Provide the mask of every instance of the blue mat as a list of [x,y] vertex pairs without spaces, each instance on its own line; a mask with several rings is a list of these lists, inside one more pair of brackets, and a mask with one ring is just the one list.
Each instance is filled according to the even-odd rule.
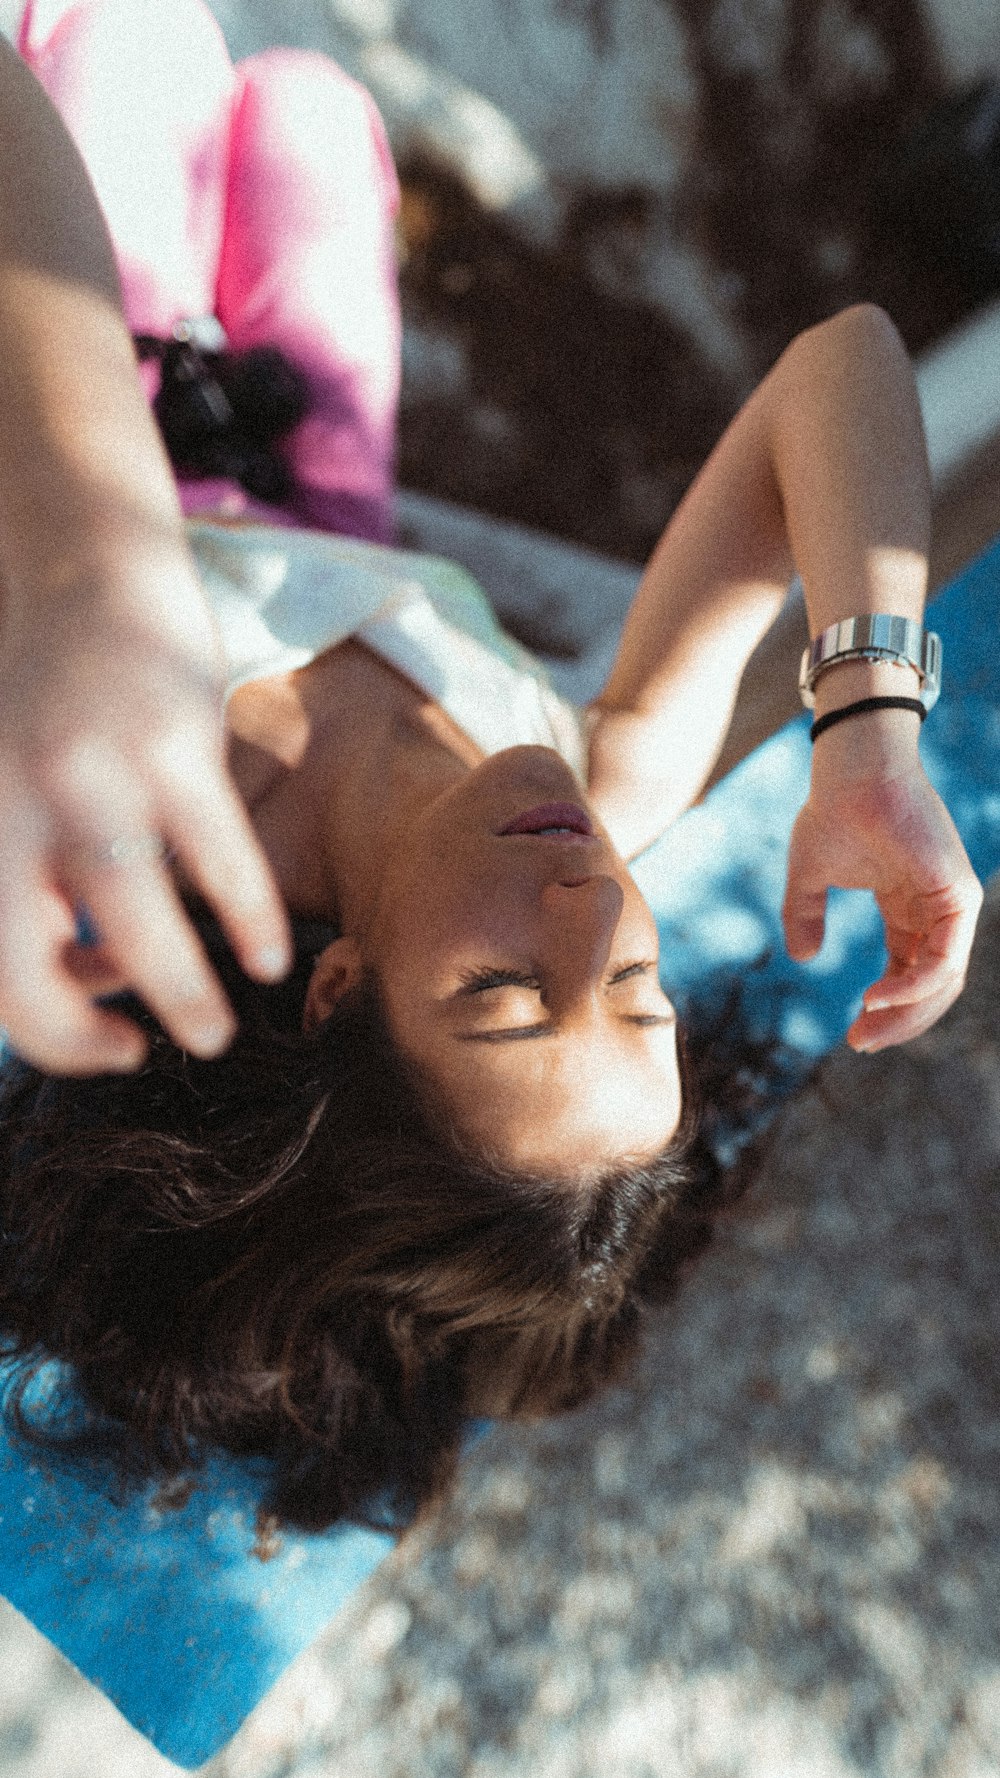
[[[42,1463],[0,1445],[0,1589],[167,1756],[182,1766],[198,1766],[223,1746],[289,1663],[311,1642],[394,1545],[390,1535],[341,1528],[316,1536],[283,1534],[275,1551],[255,1545],[254,1519],[261,1471],[252,1464],[215,1460],[183,1507],[165,1511],[150,1489],[122,1510],[108,1502],[95,1477],[48,1471]],[[719,1000],[737,974],[744,984],[747,1017],[757,1034],[782,1037],[803,1073],[841,1037],[883,962],[880,928],[869,898],[849,894],[834,898],[822,955],[808,967],[793,965],[784,952],[780,916],[789,830],[806,792],[809,767],[808,718],[802,717],[763,746],[635,865],[635,875],[657,916],[663,942],[663,981],[682,1006]],[[922,746],[929,773],[951,810],[980,877],[1000,866],[1000,651],[995,636],[1000,543],[962,575],[933,607],[933,622],[945,641],[943,697],[924,730]]]
[[0,1591],[89,1678],[160,1751],[182,1767],[196,1767],[222,1748],[288,1665],[305,1649],[394,1546],[393,1537],[353,1527],[318,1536],[284,1533],[272,1544],[256,1544],[255,1525],[262,1469],[218,1457],[208,1466],[194,1493],[180,1509],[159,1506],[151,1488],[123,1507],[110,1504],[95,1475],[59,1473],[6,1447],[0,1459]]

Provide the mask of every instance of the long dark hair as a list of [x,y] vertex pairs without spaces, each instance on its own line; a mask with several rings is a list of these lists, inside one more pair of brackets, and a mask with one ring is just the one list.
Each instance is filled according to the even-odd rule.
[[[666,1297],[707,1239],[727,1192],[716,1168],[691,1165],[692,1115],[664,1153],[640,1165],[619,1165],[577,1187],[489,1166],[445,1143],[424,1111],[425,1095],[394,1048],[373,980],[365,979],[313,1035],[301,1032],[301,1012],[313,955],[306,946],[293,978],[273,989],[248,982],[226,953],[214,957],[241,1022],[229,1053],[208,1063],[179,1050],[133,1001],[127,1006],[150,1036],[150,1055],[139,1075],[83,1080],[46,1077],[22,1063],[9,1064],[0,1083],[0,1329],[10,1361],[4,1414],[13,1433],[66,1459],[100,1459],[122,1486],[195,1469],[212,1446],[272,1459],[266,1509],[284,1523],[317,1530],[339,1519],[398,1525],[447,1485],[468,1414],[539,1415],[573,1407],[619,1375],[636,1350],[644,1303]],[[67,1382],[43,1410],[32,1404],[32,1380],[51,1357]]]

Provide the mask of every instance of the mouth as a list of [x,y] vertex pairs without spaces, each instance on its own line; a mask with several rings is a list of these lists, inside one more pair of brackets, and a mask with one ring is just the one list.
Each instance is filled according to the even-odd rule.
[[552,838],[569,838],[592,837],[593,829],[590,819],[580,806],[572,803],[551,803],[537,806],[522,813],[500,831],[500,837],[515,835],[536,835]]

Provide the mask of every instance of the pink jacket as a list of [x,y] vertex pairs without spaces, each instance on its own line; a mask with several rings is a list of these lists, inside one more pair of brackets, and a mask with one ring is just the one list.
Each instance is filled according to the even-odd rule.
[[[370,96],[327,57],[313,52],[274,48],[233,65],[218,25],[201,0],[29,0],[21,20],[18,49],[61,113],[88,166],[117,251],[126,316],[132,332],[168,336],[179,321],[215,315],[235,352],[263,344],[279,347],[308,377],[311,409],[284,446],[297,492],[281,513],[254,500],[236,483],[196,480],[179,483],[186,512],[224,511],[391,541],[395,427],[398,400],[400,327],[393,226],[400,195],[385,131]],[[142,368],[152,398],[159,368],[149,363]]]

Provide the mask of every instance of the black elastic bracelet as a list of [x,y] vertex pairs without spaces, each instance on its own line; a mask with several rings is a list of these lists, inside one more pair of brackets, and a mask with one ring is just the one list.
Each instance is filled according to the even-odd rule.
[[928,711],[919,699],[900,696],[869,697],[830,712],[815,721],[810,728],[810,739],[812,743],[826,730],[840,722],[854,716],[880,709],[900,709],[914,711],[923,723]]

